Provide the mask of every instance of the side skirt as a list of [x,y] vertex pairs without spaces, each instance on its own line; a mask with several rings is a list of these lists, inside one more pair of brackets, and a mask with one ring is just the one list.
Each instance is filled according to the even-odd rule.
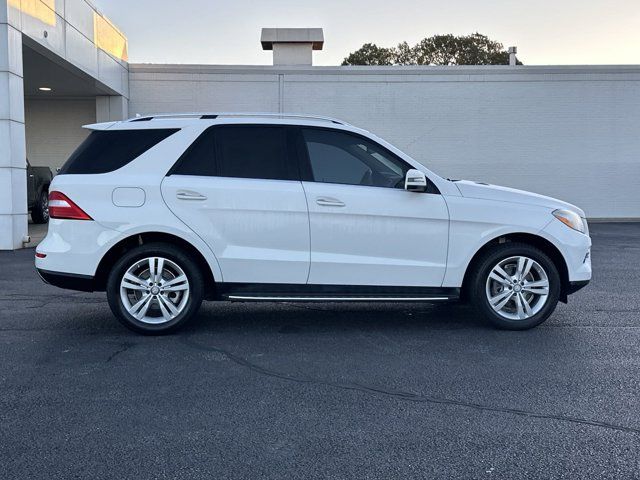
[[333,285],[265,284],[226,283],[216,285],[217,297],[222,300],[249,302],[256,301],[281,302],[429,302],[458,300],[460,295],[460,288],[379,286]]

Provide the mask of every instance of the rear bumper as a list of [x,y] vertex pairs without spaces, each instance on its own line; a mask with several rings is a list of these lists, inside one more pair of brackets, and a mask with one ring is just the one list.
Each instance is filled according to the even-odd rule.
[[58,219],[50,219],[47,235],[37,247],[36,252],[47,255],[43,258],[35,258],[36,269],[56,273],[73,274],[81,276],[94,276],[101,259],[111,245],[115,244],[122,236],[119,232],[105,227],[96,221],[89,221]]
[[41,279],[46,283],[60,288],[79,291],[90,292],[95,291],[95,278],[91,276],[70,273],[56,272],[40,269],[36,269],[37,272]]

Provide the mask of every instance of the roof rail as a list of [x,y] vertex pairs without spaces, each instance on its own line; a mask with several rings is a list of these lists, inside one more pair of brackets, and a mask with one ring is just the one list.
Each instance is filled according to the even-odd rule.
[[325,121],[341,125],[349,125],[347,122],[331,117],[315,115],[280,113],[250,112],[196,112],[192,113],[158,114],[137,116],[126,121],[137,122],[148,121],[159,118],[167,119],[176,118],[189,118],[212,119],[223,117],[227,118],[240,117],[256,117],[286,119],[304,119]]

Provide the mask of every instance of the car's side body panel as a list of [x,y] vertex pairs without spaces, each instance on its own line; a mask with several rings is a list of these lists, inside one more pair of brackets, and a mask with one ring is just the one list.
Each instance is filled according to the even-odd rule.
[[[51,219],[48,234],[38,247],[39,251],[48,253],[45,259],[36,259],[36,268],[86,275],[94,275],[101,260],[110,248],[122,240],[141,233],[156,232],[178,236],[193,245],[206,259],[215,278],[222,279],[222,273],[214,254],[204,241],[190,228],[170,211],[162,198],[161,182],[177,158],[199,134],[200,130],[186,128],[143,154],[133,162],[114,172],[89,175],[59,175],[54,178],[50,190],[60,190],[77,204],[91,217],[93,221]],[[122,189],[138,189],[144,191],[144,203],[133,206],[115,206],[114,201],[114,191]]]
[[[468,267],[476,253],[484,246],[497,238],[511,234],[524,233],[541,237],[552,243],[562,254],[568,267],[570,280],[582,280],[586,274],[577,271],[588,269],[582,263],[592,244],[589,236],[570,229],[552,216],[553,208],[533,204],[504,202],[495,200],[461,197],[445,197],[451,216],[449,250],[447,262],[447,271],[442,286],[447,287],[461,286]],[[590,274],[590,262],[588,268]]]
[[441,286],[446,268],[449,214],[442,195],[410,192],[400,189],[307,182],[303,182],[309,207],[311,242],[311,264],[309,278],[309,284],[392,285],[417,286]]
[[469,199],[464,197],[445,197],[451,217],[449,249],[447,261],[447,270],[442,286],[461,286],[467,267],[476,252],[492,240],[502,235],[513,233],[524,233],[537,234],[549,221],[550,215],[548,210],[537,206],[505,204],[490,200]]
[[[301,182],[297,181],[171,175],[163,180],[162,189],[164,200],[175,215],[182,220],[207,243],[216,254],[222,273],[222,279],[226,282],[282,283],[299,284],[306,283],[309,271],[309,220],[306,201]],[[200,199],[181,199],[181,194],[186,192],[205,197]]]
[[49,233],[37,247],[37,251],[47,254],[45,258],[36,257],[35,262],[36,268],[54,272],[61,272],[91,277],[95,276],[98,266],[109,250],[122,241],[138,235],[152,232],[165,234],[180,238],[190,244],[203,255],[215,279],[222,279],[222,272],[213,253],[205,242],[196,235],[185,225],[176,219],[170,212],[166,211],[164,215],[166,219],[162,222],[152,223],[148,221],[140,224],[135,224],[135,216],[131,217],[131,222],[120,223],[116,228],[110,228],[96,221],[68,220],[50,219]]

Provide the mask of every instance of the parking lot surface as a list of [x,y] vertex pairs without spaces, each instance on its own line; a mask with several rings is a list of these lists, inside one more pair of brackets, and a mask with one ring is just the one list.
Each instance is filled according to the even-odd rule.
[[345,478],[640,478],[640,224],[593,224],[592,228],[594,279],[588,287],[570,298],[543,327],[524,332],[497,331],[483,324],[469,307],[450,305],[380,304],[204,304],[198,318],[187,330],[169,337],[142,337],[128,331],[113,319],[103,294],[73,293],[42,284],[33,270],[33,250],[0,253],[0,477],[5,479],[132,478],[272,478],[276,479]]

